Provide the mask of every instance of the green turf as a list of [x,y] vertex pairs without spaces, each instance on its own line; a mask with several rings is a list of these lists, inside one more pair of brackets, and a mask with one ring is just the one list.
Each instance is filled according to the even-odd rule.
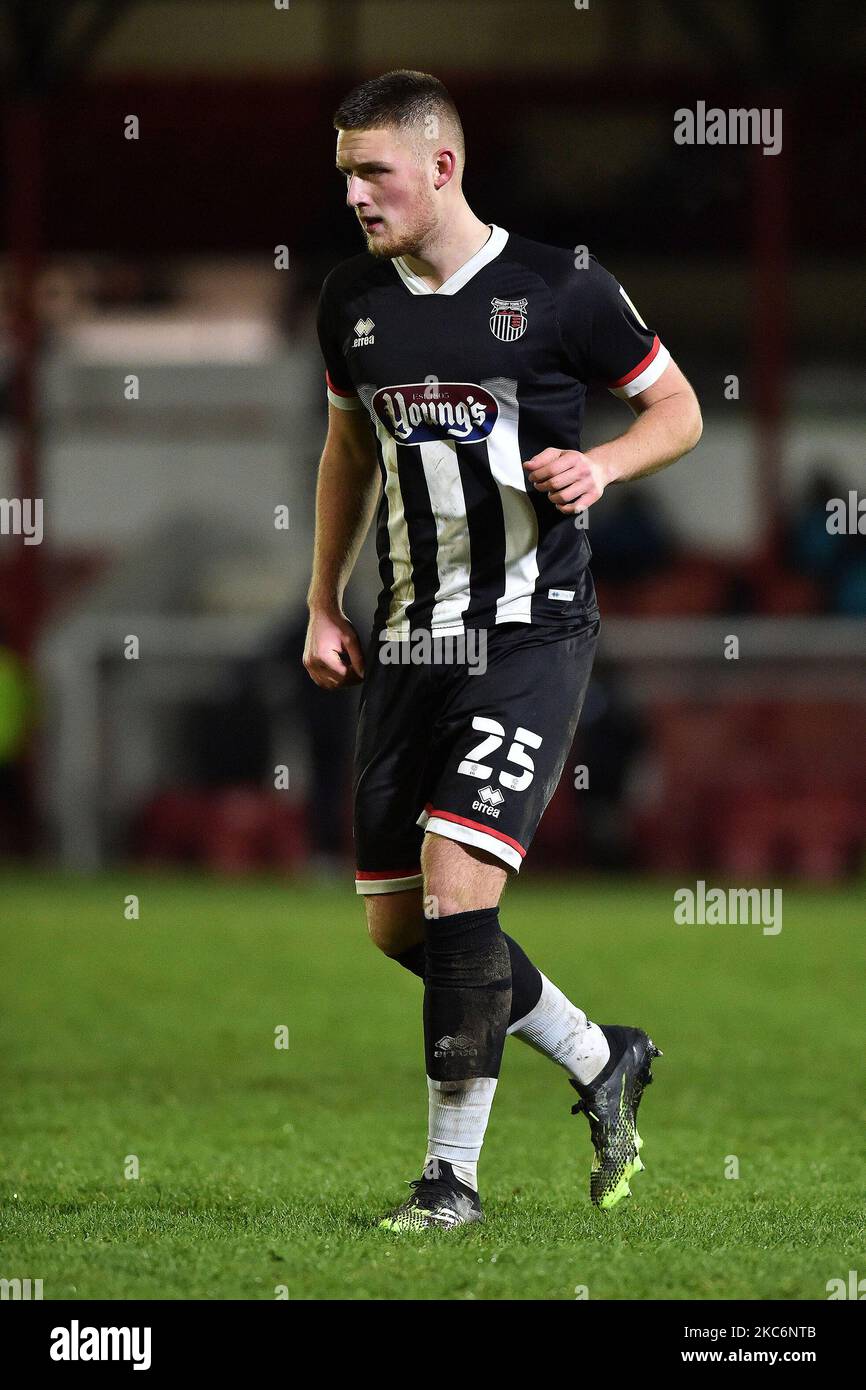
[[[582,1285],[593,1299],[824,1299],[828,1279],[866,1271],[863,1206],[862,975],[863,889],[842,893],[785,889],[783,931],[766,937],[757,926],[674,926],[672,884],[523,881],[508,890],[502,920],[539,964],[599,1021],[646,1026],[664,1051],[640,1115],[647,1171],[634,1179],[634,1198],[606,1214],[588,1201],[589,1140],[586,1119],[568,1114],[574,1094],[550,1062],[511,1039],[480,1169],[487,1220],[465,1231],[394,1237],[375,1230],[376,1218],[404,1194],[423,1157],[426,1117],[420,1026],[421,985],[367,944],[360,906],[348,889],[149,877],[134,871],[95,880],[1,876],[4,1092],[8,1099],[2,1142],[2,1277],[43,1278],[45,1298],[273,1298],[278,1285],[292,1298],[571,1299]],[[140,921],[123,917],[127,893],[140,893]],[[291,1030],[288,1051],[273,1047],[279,1024]],[[128,1154],[140,1160],[138,1180],[123,1176]],[[739,1179],[724,1177],[729,1154],[739,1158]]]

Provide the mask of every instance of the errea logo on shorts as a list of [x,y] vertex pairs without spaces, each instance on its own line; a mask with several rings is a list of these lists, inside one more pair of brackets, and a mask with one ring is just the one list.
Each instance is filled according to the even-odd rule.
[[352,346],[355,348],[373,344],[375,340],[373,332],[375,325],[373,320],[368,318],[358,320],[354,326],[354,331],[356,335]]
[[505,799],[500,790],[489,785],[480,789],[478,793],[478,799],[472,802],[472,809],[483,812],[491,817],[498,818],[500,814],[500,808]]

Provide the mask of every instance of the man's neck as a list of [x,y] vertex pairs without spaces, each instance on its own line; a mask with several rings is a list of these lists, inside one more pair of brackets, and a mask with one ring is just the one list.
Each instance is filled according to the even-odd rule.
[[465,204],[465,214],[458,219],[452,220],[433,238],[420,249],[418,255],[402,257],[403,262],[434,291],[441,287],[451,276],[477,254],[492,234],[490,225],[483,222]]

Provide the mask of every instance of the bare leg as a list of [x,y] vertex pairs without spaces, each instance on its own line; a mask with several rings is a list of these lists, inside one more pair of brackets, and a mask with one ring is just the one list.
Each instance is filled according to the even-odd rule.
[[435,918],[463,912],[497,907],[507,879],[507,871],[500,860],[482,850],[440,836],[429,832],[425,837],[421,859],[424,881],[425,898],[432,899],[433,910],[428,915]]

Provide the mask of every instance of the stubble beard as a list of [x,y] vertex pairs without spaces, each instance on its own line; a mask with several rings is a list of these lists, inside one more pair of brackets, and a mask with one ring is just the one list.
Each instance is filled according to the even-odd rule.
[[406,256],[417,256],[421,248],[437,228],[432,206],[425,205],[415,210],[410,220],[405,223],[398,234],[379,233],[370,235],[363,228],[367,251],[381,259],[390,259]]

